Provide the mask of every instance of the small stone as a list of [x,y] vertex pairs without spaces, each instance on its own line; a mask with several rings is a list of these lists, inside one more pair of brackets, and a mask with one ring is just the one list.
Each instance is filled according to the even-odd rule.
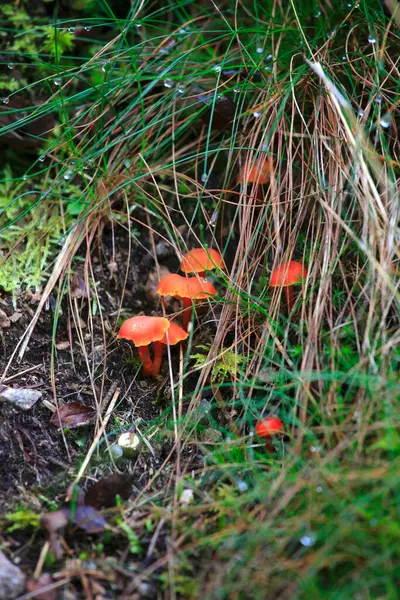
[[12,600],[23,593],[25,586],[25,576],[19,567],[15,566],[0,550],[0,600]]
[[180,504],[183,506],[187,506],[193,502],[194,501],[194,497],[193,490],[191,489],[184,489],[179,499]]
[[1,308],[0,310],[0,328],[8,328],[11,326],[11,322],[9,318],[5,312]]
[[25,411],[31,409],[42,395],[40,391],[32,389],[26,388],[14,388],[0,385],[0,401],[6,401],[14,406],[14,407]]
[[63,341],[62,341],[56,344],[56,349],[59,350],[65,350],[69,349],[70,345],[70,342],[67,340]]

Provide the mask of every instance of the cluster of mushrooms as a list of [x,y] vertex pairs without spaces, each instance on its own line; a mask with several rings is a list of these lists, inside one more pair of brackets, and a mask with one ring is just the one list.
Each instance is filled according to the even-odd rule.
[[[172,346],[185,341],[189,335],[187,330],[191,319],[192,309],[197,301],[215,296],[217,292],[214,286],[205,279],[206,272],[216,268],[222,269],[225,267],[223,259],[219,252],[213,249],[196,248],[190,251],[183,257],[180,269],[186,275],[170,274],[161,279],[156,290],[161,297],[170,296],[181,299],[182,305],[182,327],[164,317],[136,316],[126,320],[120,329],[118,337],[132,341],[138,349],[139,357],[142,363],[142,372],[144,376],[157,378],[160,373],[164,346],[168,344]],[[290,261],[281,264],[271,273],[270,287],[283,288],[289,315],[292,311],[294,306],[294,294],[293,285],[298,284],[307,277],[307,271],[303,265],[296,261]],[[238,183],[255,183],[255,195],[268,180],[271,173],[271,163],[269,158],[256,160],[253,166],[245,165],[238,177]],[[256,435],[265,439],[267,450],[273,452],[272,436],[280,433],[285,429],[282,421],[273,415],[257,422],[256,427]],[[153,360],[150,355],[149,346],[153,343]]]
[[[224,268],[224,262],[222,256],[214,249],[197,248],[192,250],[183,257],[180,268],[186,276],[182,276],[178,274],[169,274],[162,278],[157,286],[156,293],[163,297],[168,296],[180,299],[183,305],[182,320],[182,327],[164,317],[144,316],[135,316],[124,322],[119,331],[118,338],[126,339],[132,341],[138,349],[139,357],[142,363],[142,374],[156,379],[160,373],[164,346],[168,344],[172,346],[184,341],[188,338],[188,328],[190,321],[193,307],[196,301],[203,300],[216,295],[217,291],[210,281],[205,280],[205,273],[215,268]],[[153,360],[150,355],[149,346],[153,342]],[[194,273],[194,276],[187,276]]]
[[[187,330],[190,322],[193,307],[198,300],[203,300],[218,294],[213,284],[205,279],[206,272],[216,268],[225,268],[223,259],[219,252],[213,249],[196,248],[192,250],[183,257],[180,268],[187,276],[182,276],[178,274],[169,274],[162,278],[157,286],[156,293],[163,297],[167,296],[179,298],[183,304],[182,319],[182,327],[164,317],[147,316],[143,315],[133,317],[124,322],[119,331],[118,338],[132,341],[137,348],[142,365],[142,372],[144,376],[156,378],[160,375],[164,345],[175,345],[186,340],[189,334]],[[283,288],[289,313],[293,310],[294,303],[294,296],[293,285],[300,282],[307,276],[307,272],[303,265],[295,260],[280,265],[271,273],[270,286]],[[153,342],[153,360],[150,355],[149,346]],[[192,272],[196,275],[188,277]]]

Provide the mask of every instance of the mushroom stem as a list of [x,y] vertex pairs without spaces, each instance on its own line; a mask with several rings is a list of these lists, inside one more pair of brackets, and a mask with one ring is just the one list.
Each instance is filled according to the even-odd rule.
[[183,327],[186,331],[187,330],[191,317],[193,301],[189,298],[182,298],[183,308],[183,314],[182,321]]
[[285,288],[284,286],[284,291],[289,314],[291,313],[294,305],[294,290],[292,286],[286,286]]
[[153,343],[154,363],[153,374],[153,378],[157,377],[160,373],[161,368],[162,360],[164,345],[161,341],[157,341]]
[[153,376],[154,366],[149,354],[149,346],[147,345],[145,346],[138,346],[138,351],[139,357],[142,363],[142,370],[144,376]]
[[275,449],[273,443],[271,439],[267,439],[265,442],[265,447],[267,451],[271,453],[275,453]]

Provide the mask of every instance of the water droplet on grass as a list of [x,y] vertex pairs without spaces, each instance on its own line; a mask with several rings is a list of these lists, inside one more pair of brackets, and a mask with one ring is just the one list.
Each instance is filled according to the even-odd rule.
[[55,86],[60,86],[62,83],[62,79],[58,77],[54,79],[53,82]]
[[232,441],[233,440],[229,437],[227,437],[226,440],[227,443],[231,443]]
[[72,172],[72,171],[68,169],[65,173],[63,177],[67,181],[71,178]]
[[381,103],[382,101],[382,95],[380,94],[378,94],[375,99],[375,100],[377,103]]
[[300,538],[300,542],[303,546],[308,547],[310,547],[314,545],[316,541],[317,537],[315,533],[311,532],[309,534],[305,535]]
[[317,486],[316,489],[317,493],[322,493],[323,491],[323,490],[322,486]]
[[44,161],[46,156],[45,155],[41,155],[38,160],[41,162],[42,162]]
[[110,61],[105,61],[107,62],[104,62],[101,68],[103,72],[107,72],[106,71],[108,68],[110,64]]
[[207,173],[203,173],[201,176],[201,181],[204,183],[206,183],[208,180],[209,175]]
[[222,68],[221,65],[216,65],[211,69],[215,72],[221,72]]
[[375,44],[376,43],[376,39],[374,35],[370,34],[369,34],[368,38],[368,42],[372,44]]
[[315,16],[317,17],[317,18],[321,16],[322,12],[320,11],[318,11]]
[[140,23],[136,23],[135,25],[136,29],[140,29],[142,28],[142,24]]
[[261,112],[257,111],[255,111],[254,110],[253,115],[255,118],[259,118],[261,116]]
[[359,116],[363,117],[365,113],[365,112],[361,107],[358,111]]
[[25,174],[22,179],[24,180],[22,181],[27,181],[28,178]]
[[321,448],[318,446],[311,446],[310,451],[314,453],[316,453],[320,452]]
[[164,80],[164,87],[169,88],[167,89],[171,89],[173,86],[173,80],[169,78],[168,78]]
[[131,165],[131,161],[129,159],[125,159],[123,163],[125,168],[129,168]]
[[5,97],[3,100],[4,105],[5,104],[8,104],[10,100],[10,99],[9,97]]
[[84,28],[86,32],[87,32],[91,31],[92,27],[91,26],[87,26]]
[[391,114],[387,112],[386,114],[382,116],[379,122],[382,127],[385,128],[389,128],[391,124]]
[[233,91],[234,94],[238,94],[240,93],[240,89],[236,88],[234,88]]
[[69,29],[68,27],[68,31],[71,33],[74,33],[75,31],[75,27],[71,27]]
[[8,66],[7,64],[8,69],[12,70],[14,67],[14,63],[10,62],[9,64],[8,62]]
[[183,94],[185,92],[185,88],[184,84],[178,84],[176,90],[177,88],[177,90],[179,94]]
[[239,490],[243,492],[246,491],[247,491],[248,487],[247,483],[244,481],[241,480],[237,482],[237,486]]
[[263,49],[262,47],[258,47],[257,46],[256,51],[258,54],[262,54],[263,53]]

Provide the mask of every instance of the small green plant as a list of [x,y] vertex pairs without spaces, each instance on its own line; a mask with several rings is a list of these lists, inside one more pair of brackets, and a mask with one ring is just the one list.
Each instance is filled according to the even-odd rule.
[[[239,367],[245,363],[245,359],[242,355],[238,354],[232,350],[228,350],[218,357],[214,363],[211,373],[211,383],[220,383],[231,380],[237,377],[239,369]],[[197,345],[196,350],[203,350],[203,352],[198,352],[191,355],[189,357],[195,361],[194,368],[200,368],[207,362],[207,358],[210,347],[203,345]]]
[[8,513],[5,515],[5,519],[10,524],[6,527],[6,531],[9,533],[19,530],[26,529],[27,527],[31,527],[35,529],[39,528],[40,524],[40,515],[27,508],[21,508],[13,513]]

